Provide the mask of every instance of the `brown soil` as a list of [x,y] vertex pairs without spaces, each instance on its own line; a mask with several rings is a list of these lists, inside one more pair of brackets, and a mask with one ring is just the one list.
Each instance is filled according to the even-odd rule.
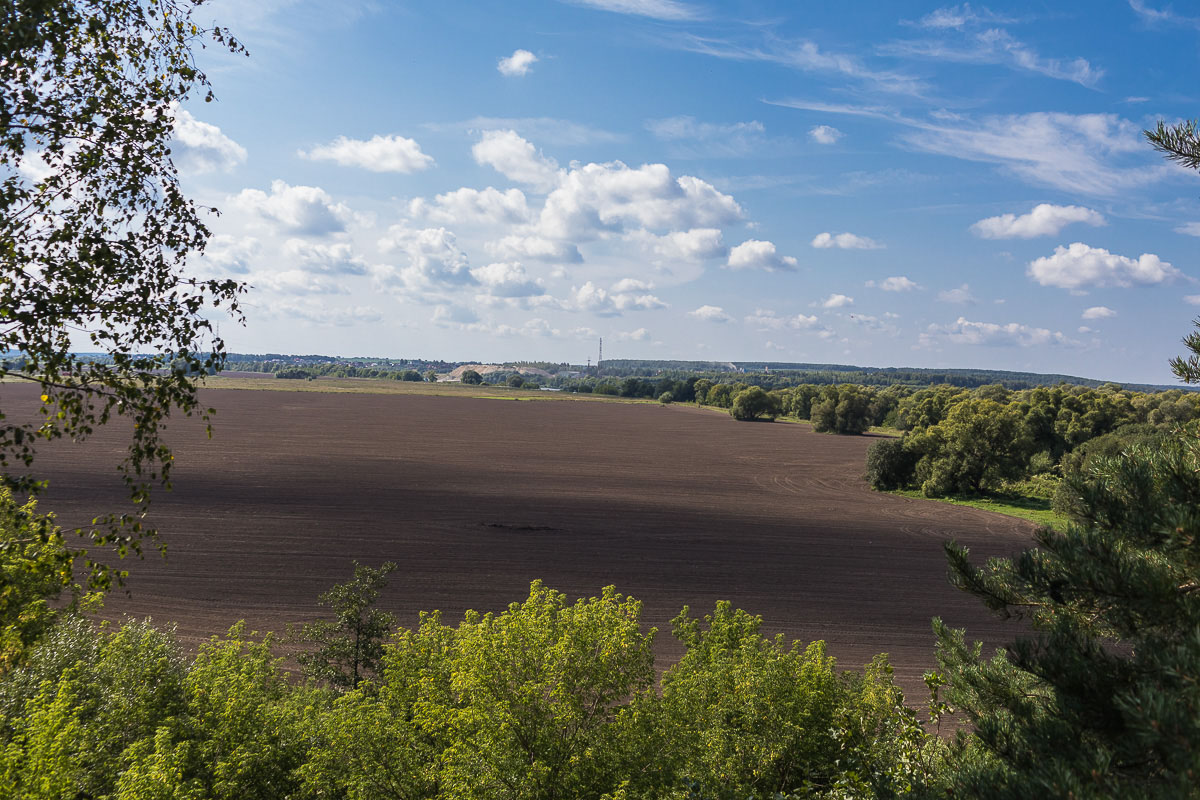
[[[918,703],[924,691],[920,675],[934,664],[930,618],[937,615],[994,645],[1014,632],[948,584],[942,542],[955,537],[977,556],[1010,554],[1029,544],[1031,524],[984,511],[872,493],[860,476],[871,437],[818,436],[802,425],[746,423],[693,407],[570,402],[530,402],[425,396],[213,390],[201,399],[219,409],[212,442],[195,419],[174,423],[170,438],[177,456],[174,491],[155,498],[153,517],[170,548],[166,562],[152,554],[130,565],[129,596],[116,594],[107,602],[106,615],[134,614],[177,623],[186,642],[218,633],[240,618],[262,631],[320,615],[315,596],[350,575],[352,558],[373,566],[390,559],[400,565],[381,603],[411,626],[420,610],[441,609],[451,622],[466,609],[497,610],[523,598],[536,577],[573,597],[597,594],[607,583],[644,601],[644,621],[657,627],[660,668],[680,656],[668,622],[685,604],[702,614],[722,598],[764,618],[766,631],[804,640],[824,639],[844,667],[859,666],[878,652],[888,652],[909,698]],[[63,526],[80,524],[102,510],[124,509],[114,467],[127,440],[112,426],[84,445],[58,444],[42,448],[38,471],[53,481],[41,507],[58,513]],[[36,407],[35,387],[3,385],[0,398],[11,415]]]

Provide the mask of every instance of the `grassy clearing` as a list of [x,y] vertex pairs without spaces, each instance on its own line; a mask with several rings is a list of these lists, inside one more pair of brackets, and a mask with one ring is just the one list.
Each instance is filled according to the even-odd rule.
[[890,493],[911,498],[935,501],[976,508],[1028,520],[1042,526],[1047,526],[1061,530],[1067,526],[1066,518],[1052,510],[1050,500],[1045,498],[1012,494],[999,494],[968,496],[957,495],[938,498],[928,498],[917,490],[898,490]]

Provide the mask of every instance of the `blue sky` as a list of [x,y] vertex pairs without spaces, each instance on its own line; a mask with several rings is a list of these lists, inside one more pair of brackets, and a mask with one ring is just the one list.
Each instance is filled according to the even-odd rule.
[[419,3],[231,0],[202,7],[201,15],[231,27],[252,52],[248,60],[208,51],[201,56],[219,99],[185,106],[179,115],[176,153],[192,195],[221,211],[207,256],[192,263],[198,272],[248,281],[245,328],[221,324],[231,350],[491,360],[538,359],[583,363],[604,336],[605,357],[832,362],[885,366],[971,367],[1059,372],[1126,381],[1169,382],[1167,363],[1200,311],[1200,176],[1164,161],[1140,137],[1144,127],[1199,116],[1200,8],[1145,1],[942,6],[932,3],[685,2],[681,0],[578,0],[558,2]]

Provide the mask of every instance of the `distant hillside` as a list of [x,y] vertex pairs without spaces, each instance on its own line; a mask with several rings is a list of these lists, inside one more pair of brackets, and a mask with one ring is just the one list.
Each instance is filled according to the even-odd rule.
[[821,384],[852,383],[877,386],[902,385],[923,386],[943,383],[970,388],[991,384],[999,384],[1015,390],[1065,383],[1095,388],[1111,382],[1133,391],[1160,391],[1169,389],[1198,390],[1181,384],[1159,385],[1124,383],[1060,374],[1047,374],[999,370],[899,367],[865,367],[857,365],[756,361],[717,362],[616,359],[603,361],[603,374],[611,376],[639,376],[666,373],[721,373],[770,374],[788,378],[791,382]]

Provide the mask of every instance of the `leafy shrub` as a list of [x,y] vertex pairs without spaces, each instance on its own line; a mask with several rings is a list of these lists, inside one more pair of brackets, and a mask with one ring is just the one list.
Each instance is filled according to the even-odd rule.
[[902,439],[882,439],[871,446],[868,450],[866,464],[866,478],[873,489],[885,491],[900,489],[911,484],[917,460],[916,454],[906,448]]
[[760,387],[750,387],[739,393],[733,400],[730,410],[732,417],[739,421],[752,421],[764,416],[773,421],[781,412],[779,399],[767,393]]

